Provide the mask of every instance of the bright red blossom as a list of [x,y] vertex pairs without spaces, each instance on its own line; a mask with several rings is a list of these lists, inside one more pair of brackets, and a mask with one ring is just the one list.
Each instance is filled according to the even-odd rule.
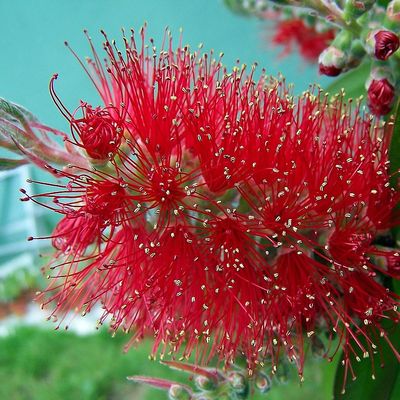
[[300,54],[308,61],[315,62],[322,51],[328,46],[335,36],[335,32],[332,28],[323,32],[318,32],[314,27],[306,25],[302,19],[289,19],[289,20],[278,21],[272,40],[273,43],[284,47],[284,54],[286,55],[290,53],[294,45],[298,47]]
[[[397,297],[382,286],[382,275],[394,273],[373,262],[373,255],[389,259],[394,267],[399,254],[375,248],[373,241],[377,234],[397,222],[390,215],[398,200],[397,192],[388,186],[388,135],[368,116],[337,99],[332,102],[322,93],[312,90],[294,98],[283,82],[264,77],[256,79],[254,73],[238,67],[229,72],[209,55],[191,54],[188,48],[173,49],[169,38],[160,53],[146,48],[142,32],[142,45],[137,45],[134,36],[125,40],[125,55],[114,50],[106,38],[107,66],[105,71],[95,52],[91,75],[105,103],[123,117],[119,125],[123,131],[105,169],[92,171],[79,169],[56,172],[69,181],[48,195],[55,200],[54,209],[65,216],[54,232],[53,242],[58,251],[52,265],[52,278],[46,302],[55,304],[55,314],[73,305],[87,312],[98,302],[105,309],[101,322],[111,315],[111,328],[134,332],[133,341],[150,332],[155,339],[154,351],[189,354],[195,352],[199,361],[206,362],[215,355],[229,363],[243,352],[251,367],[269,357],[275,370],[280,357],[285,355],[294,361],[302,375],[304,359],[304,342],[324,329],[331,338],[336,331],[347,356],[355,350],[350,339],[358,334],[371,340],[381,330],[380,321],[384,315],[397,319]],[[95,120],[96,140],[109,142],[108,115],[105,122]],[[74,248],[79,236],[84,238],[78,252],[64,250]],[[104,118],[100,107],[89,111]],[[82,134],[78,146],[86,147]]]

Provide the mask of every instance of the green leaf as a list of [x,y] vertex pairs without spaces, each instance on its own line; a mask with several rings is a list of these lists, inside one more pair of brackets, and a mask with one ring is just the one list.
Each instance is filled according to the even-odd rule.
[[29,149],[35,146],[34,140],[35,138],[30,125],[38,122],[35,116],[23,107],[2,98],[0,98],[0,146],[15,152],[19,152],[17,143]]
[[17,142],[27,148],[31,148],[34,144],[27,138],[23,129],[21,129],[21,125],[17,122],[13,122],[4,118],[0,117],[0,146],[9,149],[13,151],[18,151],[18,147],[15,142]]
[[12,159],[0,158],[0,171],[10,170],[26,164],[29,162],[26,160],[18,160]]
[[[389,151],[390,168],[391,176],[390,181],[393,188],[398,188],[400,165],[400,99],[394,108],[394,112],[393,116],[394,118],[393,123],[392,132],[386,132],[392,135]],[[400,226],[397,225],[392,228],[392,234],[396,241],[400,240]],[[400,205],[398,204],[395,210],[400,211]]]
[[[379,350],[375,358],[375,368],[374,375],[375,379],[372,379],[372,373],[371,358],[362,358],[362,354],[358,354],[362,362],[357,362],[356,357],[353,353],[350,361],[357,379],[352,382],[350,375],[346,386],[344,395],[342,392],[344,373],[341,363],[339,363],[336,372],[334,387],[334,400],[356,400],[360,399],[367,400],[396,400],[400,399],[400,364],[388,342],[383,337],[379,337],[375,342]],[[399,325],[395,325],[391,320],[384,320],[381,325],[388,333],[388,338],[396,350],[400,350],[400,338]],[[393,280],[394,293],[400,294],[400,286],[398,280]],[[383,368],[378,364],[382,362],[384,363]],[[364,345],[366,341],[360,340]],[[355,348],[358,348],[353,341]]]
[[[391,174],[396,173],[400,170],[400,100],[396,106],[394,110],[394,121],[392,137],[390,147],[389,157],[391,165]],[[398,178],[397,174],[395,175],[396,182]]]
[[23,126],[27,122],[36,122],[37,120],[35,116],[25,108],[21,106],[11,102],[3,98],[0,98],[0,117],[10,120],[10,115],[14,119],[18,120]]
[[400,280],[396,279],[393,279],[392,281],[393,285],[393,290],[396,294],[400,295]]
[[[378,346],[378,353],[374,355],[375,371],[372,370],[371,358],[363,358],[360,350],[357,355],[362,360],[357,363],[356,355],[352,354],[350,360],[355,374],[357,378],[353,381],[349,372],[344,395],[342,392],[344,373],[343,365],[339,363],[336,373],[334,388],[334,399],[337,400],[395,400],[399,399],[395,393],[400,393],[400,364],[391,347],[383,337],[378,337],[374,344]],[[389,320],[385,320],[382,324],[383,328],[388,332],[387,336],[395,349],[400,349],[400,340],[399,327]],[[353,342],[355,350],[358,346]],[[382,367],[381,362],[385,364]],[[375,379],[372,378],[373,373]]]
[[325,91],[331,94],[335,94],[341,92],[343,89],[345,92],[345,98],[347,99],[351,98],[355,99],[365,94],[365,83],[369,75],[370,71],[370,62],[364,62],[360,66],[345,73],[335,80],[327,87]]

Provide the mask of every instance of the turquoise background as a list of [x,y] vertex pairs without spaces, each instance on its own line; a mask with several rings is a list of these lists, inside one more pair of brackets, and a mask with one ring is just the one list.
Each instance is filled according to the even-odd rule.
[[320,81],[315,65],[308,65],[296,55],[290,57],[280,58],[281,49],[271,47],[268,42],[268,33],[271,29],[271,25],[253,18],[246,18],[232,14],[224,5],[222,0],[16,0],[12,1],[0,0],[0,96],[20,104],[31,110],[43,122],[64,130],[68,130],[68,125],[59,114],[49,95],[48,82],[54,72],[60,73],[56,89],[67,106],[73,109],[78,105],[81,98],[97,104],[93,88],[80,66],[63,44],[66,39],[75,51],[83,58],[91,53],[83,33],[83,29],[88,29],[102,56],[100,28],[105,29],[110,38],[121,39],[120,27],[134,28],[138,31],[144,20],[148,22],[148,37],[152,36],[160,41],[167,25],[172,31],[177,40],[180,26],[184,31],[184,43],[189,43],[194,49],[200,43],[204,43],[204,50],[214,49],[217,54],[222,51],[226,54],[224,58],[226,66],[232,66],[238,57],[243,63],[252,64],[255,60],[271,74],[283,73],[288,81],[296,84],[296,92],[303,90],[312,82]]

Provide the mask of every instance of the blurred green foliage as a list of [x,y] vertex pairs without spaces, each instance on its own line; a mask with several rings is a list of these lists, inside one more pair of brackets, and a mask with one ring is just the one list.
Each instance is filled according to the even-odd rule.
[[15,299],[24,291],[33,290],[39,287],[43,279],[40,273],[40,270],[34,271],[30,269],[26,268],[21,268],[8,274],[0,279],[0,302],[7,302],[11,301]]
[[[93,335],[79,336],[71,332],[47,330],[42,328],[28,327],[20,327],[8,336],[0,338],[0,399],[25,400],[159,400],[168,398],[166,393],[130,382],[125,377],[138,374],[170,379],[188,383],[188,376],[180,372],[171,370],[157,362],[148,360],[151,347],[151,341],[145,341],[136,348],[132,348],[128,353],[123,353],[123,346],[128,340],[128,336],[118,335],[113,338],[105,330]],[[275,400],[284,399],[299,400],[303,399],[328,400],[332,398],[332,389],[335,366],[323,360],[314,360],[309,358],[305,374],[305,382],[300,386],[295,370],[289,371],[289,383],[279,385],[274,379],[271,391],[267,394],[254,394],[250,398],[255,400],[268,399]]]

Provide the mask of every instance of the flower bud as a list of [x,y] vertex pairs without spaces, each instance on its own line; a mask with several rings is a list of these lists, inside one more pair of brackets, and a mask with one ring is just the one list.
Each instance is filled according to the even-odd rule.
[[257,375],[257,376],[255,380],[255,385],[258,390],[262,393],[266,393],[270,390],[271,386],[271,381],[269,377],[265,374],[261,372]]
[[366,42],[366,47],[368,52],[378,60],[386,60],[399,48],[400,44],[399,38],[394,32],[384,29],[379,29],[370,32],[367,37]]
[[195,378],[195,383],[197,387],[201,390],[208,391],[214,390],[216,386],[216,381],[214,381],[211,379],[203,375],[197,375]]
[[190,400],[192,397],[190,392],[184,387],[180,385],[176,384],[170,386],[170,388],[168,394],[170,400]]
[[390,77],[382,70],[376,70],[371,72],[371,77],[367,83],[367,103],[370,110],[373,114],[377,116],[381,116],[386,114],[390,111],[394,101],[395,97],[395,90],[394,86],[390,81]]
[[235,392],[240,393],[246,393],[248,389],[248,384],[247,380],[243,374],[236,372],[230,372],[227,378],[232,388],[233,388]]
[[392,0],[388,5],[386,11],[386,15],[388,20],[392,22],[396,22],[396,23],[400,22],[400,0]]
[[109,109],[100,107],[94,108],[86,103],[82,103],[81,107],[83,111],[83,117],[79,119],[74,118],[71,122],[72,126],[78,134],[80,138],[81,145],[92,160],[103,161],[107,160],[115,154],[121,142],[122,134],[122,130],[118,118]]
[[319,59],[319,72],[324,75],[331,76],[336,76],[340,74],[343,70],[346,64],[347,58],[344,52],[337,48],[332,46],[329,46],[320,54]]

